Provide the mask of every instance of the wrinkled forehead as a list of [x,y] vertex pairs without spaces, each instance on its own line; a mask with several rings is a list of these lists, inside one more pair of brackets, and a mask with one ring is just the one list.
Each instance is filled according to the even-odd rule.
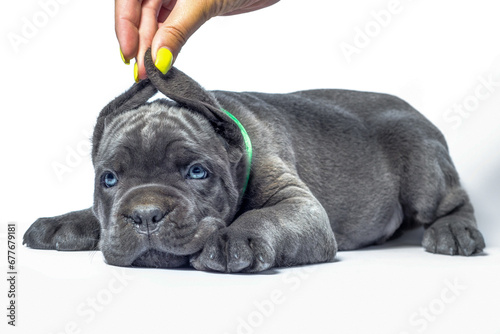
[[118,148],[126,149],[144,153],[149,152],[165,152],[168,146],[181,144],[186,147],[208,148],[215,140],[216,135],[207,119],[193,112],[177,106],[159,102],[154,102],[122,114],[105,123],[105,127],[97,155],[97,160],[102,161],[108,159],[115,154]]

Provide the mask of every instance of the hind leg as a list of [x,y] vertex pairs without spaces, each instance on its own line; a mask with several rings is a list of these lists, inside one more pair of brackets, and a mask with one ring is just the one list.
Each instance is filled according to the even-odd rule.
[[450,255],[462,255],[467,256],[481,252],[485,246],[484,239],[479,231],[475,220],[472,206],[467,195],[464,190],[460,188],[447,194],[444,199],[440,209],[443,210],[443,215],[438,218],[431,224],[425,230],[422,242],[423,247],[429,252]]
[[473,207],[465,190],[461,187],[457,173],[444,143],[438,140],[426,140],[418,150],[414,150],[408,157],[407,173],[402,178],[402,191],[403,205],[407,219],[415,223],[423,225],[425,229],[422,245],[428,252],[451,255],[462,255],[467,256],[481,252],[485,246],[483,237],[477,228]]

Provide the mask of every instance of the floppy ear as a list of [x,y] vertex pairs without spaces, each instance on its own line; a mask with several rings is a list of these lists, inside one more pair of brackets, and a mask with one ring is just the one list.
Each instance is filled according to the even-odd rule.
[[145,79],[135,84],[128,90],[116,98],[103,108],[98,117],[96,125],[94,129],[92,143],[93,144],[92,151],[92,159],[94,159],[99,147],[100,141],[105,128],[105,124],[106,118],[112,114],[115,116],[120,114],[129,110],[135,109],[144,104],[158,91],[151,83],[149,79]]
[[198,83],[182,72],[174,67],[169,70],[166,75],[162,74],[154,65],[151,55],[151,49],[148,49],[145,54],[145,65],[147,73],[149,79],[156,88],[166,96],[179,104],[180,106],[201,114],[210,122],[217,133],[226,140],[229,145],[240,148],[240,153],[245,151],[244,139],[238,126],[221,108],[213,94],[202,88]]

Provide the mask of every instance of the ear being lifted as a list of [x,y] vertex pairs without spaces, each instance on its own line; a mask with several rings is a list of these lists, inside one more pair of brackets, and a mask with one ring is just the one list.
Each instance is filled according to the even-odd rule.
[[182,72],[173,67],[164,75],[155,67],[151,55],[151,49],[148,49],[145,54],[145,65],[148,76],[154,86],[167,97],[175,101],[181,106],[201,114],[210,121],[216,132],[224,138],[230,146],[241,148],[242,153],[245,149],[244,140],[238,125],[223,111],[212,93],[205,90],[196,82]]
[[216,113],[220,110],[220,106],[213,94],[207,91],[199,84],[194,80],[173,66],[166,75],[163,75],[154,65],[151,55],[151,49],[148,49],[145,54],[144,62],[148,77],[158,90],[173,100],[180,104],[191,105],[193,106],[203,104],[207,107],[216,109]]
[[97,153],[102,135],[104,131],[106,117],[118,115],[129,110],[135,109],[147,102],[158,90],[151,83],[149,79],[147,79],[135,84],[128,90],[109,103],[99,114],[96,125],[94,129],[92,143],[93,143],[92,152],[92,159],[94,160]]

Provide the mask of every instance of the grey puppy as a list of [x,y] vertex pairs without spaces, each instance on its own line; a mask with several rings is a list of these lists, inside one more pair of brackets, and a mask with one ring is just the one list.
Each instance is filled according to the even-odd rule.
[[[481,252],[486,245],[477,227],[471,203],[460,183],[442,134],[423,116],[404,101],[390,95],[342,90],[315,90],[284,94],[240,93],[217,91],[209,92],[174,67],[164,76],[155,69],[148,51],[145,60],[149,78],[135,85],[104,108],[98,118],[93,137],[92,157],[95,170],[94,204],[92,208],[55,217],[38,219],[25,233],[24,243],[33,248],[67,250],[101,250],[107,263],[120,266],[177,267],[189,264],[199,270],[230,272],[258,272],[269,268],[331,261],[339,250],[350,250],[382,242],[406,229],[425,226],[422,244],[428,252],[455,255],[469,255]],[[146,102],[159,90],[171,99]]]

